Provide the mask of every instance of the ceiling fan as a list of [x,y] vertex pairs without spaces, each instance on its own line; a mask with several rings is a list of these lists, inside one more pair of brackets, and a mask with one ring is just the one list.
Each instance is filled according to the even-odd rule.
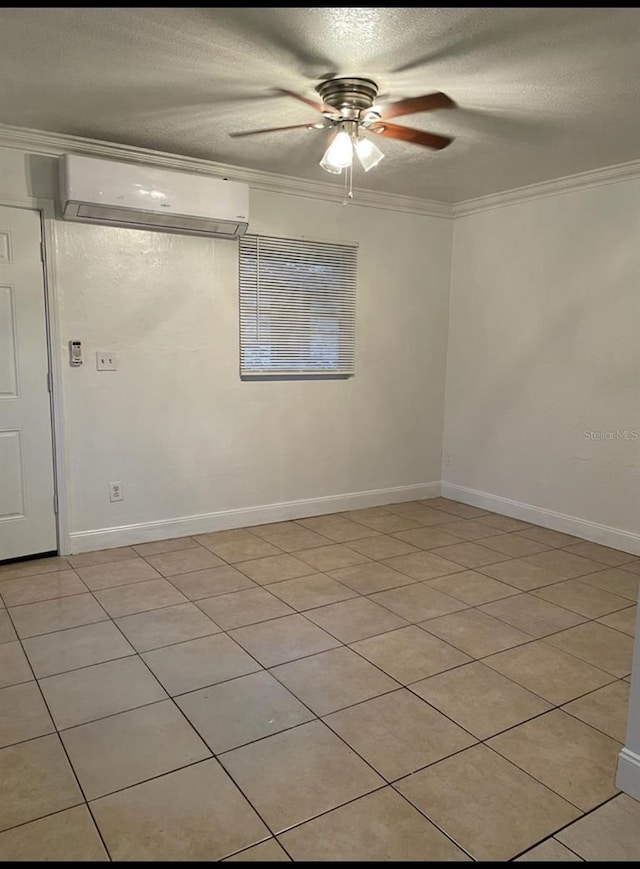
[[455,102],[444,93],[438,92],[412,98],[404,99],[381,106],[373,106],[379,91],[376,83],[370,79],[358,77],[336,77],[322,82],[315,88],[322,101],[318,102],[291,91],[278,89],[278,93],[290,96],[321,112],[324,117],[323,122],[313,124],[309,123],[231,133],[232,138],[299,129],[328,129],[332,131],[331,139],[320,163],[325,171],[335,174],[341,174],[343,170],[351,170],[355,153],[365,171],[369,171],[383,159],[384,154],[372,140],[362,134],[368,133],[399,140],[438,150],[444,148],[454,140],[450,137],[389,123],[389,119],[409,114],[443,108],[451,108],[456,106]]

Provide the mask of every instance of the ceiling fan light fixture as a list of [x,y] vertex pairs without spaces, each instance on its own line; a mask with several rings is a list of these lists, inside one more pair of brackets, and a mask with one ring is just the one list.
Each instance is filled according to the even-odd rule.
[[359,138],[355,145],[355,150],[359,160],[366,173],[377,165],[386,156],[374,142],[367,138]]
[[339,174],[342,170],[352,165],[353,157],[353,145],[351,136],[345,129],[338,132],[330,146],[326,150],[320,163],[320,166],[327,171],[334,174]]

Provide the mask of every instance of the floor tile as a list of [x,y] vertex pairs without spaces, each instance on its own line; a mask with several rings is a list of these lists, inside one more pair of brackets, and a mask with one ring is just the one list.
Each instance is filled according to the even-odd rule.
[[90,800],[210,757],[210,752],[195,731],[172,702],[168,700],[114,715],[64,731],[61,736],[71,762],[86,797]]
[[564,551],[590,559],[613,567],[619,565],[635,561],[635,556],[620,550],[614,549],[591,542],[585,541],[580,542],[566,547]]
[[63,570],[45,574],[4,580],[0,584],[0,593],[6,606],[8,607],[67,596],[86,592],[87,588],[73,570]]
[[[312,570],[307,571],[305,575],[314,572],[335,570],[369,562],[368,558],[345,544],[335,544],[324,546],[319,546],[308,549],[296,551],[296,557],[307,563]],[[378,538],[367,538],[373,540]]]
[[620,861],[637,862],[640,858],[640,838],[637,833],[640,826],[640,803],[625,794],[621,794],[612,800],[557,834],[557,838],[586,860],[603,862]]
[[400,690],[362,702],[327,716],[324,720],[335,732],[388,781],[393,781],[474,744],[476,739],[407,689]]
[[263,588],[256,587],[241,591],[199,600],[197,605],[218,624],[225,630],[236,628],[287,615],[295,612],[281,600]]
[[234,862],[238,861],[247,862],[291,862],[290,858],[276,839],[272,838],[265,841],[257,845],[251,847],[225,859],[224,862]]
[[429,526],[443,524],[451,520],[452,514],[431,507],[427,507],[416,502],[412,503],[389,505],[390,511],[414,522],[419,526]]
[[410,689],[479,739],[484,739],[551,709],[551,704],[478,661],[434,676],[411,685]]
[[484,659],[484,663],[555,705],[559,705],[614,681],[614,677],[542,641],[532,643],[502,652]]
[[384,781],[350,749],[322,722],[316,721],[283,732],[222,755],[219,759],[275,834],[365,794],[383,785]]
[[152,555],[163,554],[174,551],[178,551],[191,548],[195,548],[200,545],[192,536],[182,537],[150,542],[132,546],[139,556],[146,557]]
[[335,637],[343,643],[350,643],[404,626],[408,623],[396,614],[364,597],[357,597],[352,599],[311,610],[306,613],[306,617]]
[[637,605],[630,607],[600,618],[597,621],[631,636],[635,635],[636,624],[637,620]]
[[68,569],[70,565],[68,559],[55,556],[46,558],[36,558],[14,563],[0,564],[0,579],[16,578]]
[[140,706],[158,701],[166,698],[166,694],[140,659],[136,657],[130,657],[91,666],[42,679],[40,685],[55,723],[60,730]]
[[78,568],[78,572],[86,585],[92,591],[124,585],[159,578],[158,572],[142,558],[136,557],[115,562]]
[[629,572],[631,572],[637,575],[640,575],[640,558],[637,558],[636,561],[624,564],[621,568]]
[[372,561],[361,565],[333,570],[329,573],[332,577],[361,594],[371,594],[376,592],[407,585],[416,581],[405,574],[395,570],[385,564]]
[[275,595],[296,610],[301,611],[334,603],[355,597],[358,593],[330,577],[323,574],[314,574],[312,575],[270,584],[269,592]]
[[531,849],[520,857],[516,858],[515,862],[539,862],[582,861],[579,857],[563,845],[552,838]]
[[410,585],[377,593],[370,598],[408,621],[415,622],[464,609],[468,606],[460,601],[435,589],[424,583],[415,583]]
[[83,798],[57,734],[52,734],[1,749],[0,754],[0,780],[3,786],[0,790],[0,831],[52,813],[83,803]]
[[522,591],[528,591],[553,584],[563,580],[563,576],[557,571],[531,564],[523,559],[518,558],[496,564],[486,565],[479,569],[481,573],[508,584]]
[[27,740],[53,732],[54,727],[35,680],[0,689],[0,747],[6,746]]
[[598,562],[572,554],[565,550],[553,549],[548,551],[525,557],[525,562],[557,572],[564,579],[574,578],[597,571],[602,568]]
[[208,548],[217,556],[227,562],[234,563],[266,557],[281,554],[278,548],[265,540],[253,534],[250,538],[221,543],[208,544]]
[[520,532],[531,528],[531,524],[505,516],[496,514],[485,515],[478,520],[486,525],[503,532]]
[[466,861],[468,857],[411,805],[391,788],[385,788],[356,800],[284,833],[279,837],[295,861],[348,861],[370,863],[385,861]]
[[216,595],[227,594],[241,590],[255,587],[255,583],[239,570],[229,565],[170,576],[170,581],[188,600],[198,600]]
[[[412,546],[414,550],[416,549],[428,550],[433,548],[456,544],[461,542],[461,538],[450,532],[442,526],[436,526],[434,527],[425,527],[407,531],[395,533],[394,538]],[[401,552],[389,553],[388,557],[405,554]]]
[[11,608],[10,612],[16,631],[21,638],[25,638],[109,619],[107,614],[91,594],[87,593],[46,601]]
[[531,636],[476,609],[470,609],[420,623],[420,627],[474,658],[479,658],[531,641]]
[[301,615],[292,615],[233,630],[230,635],[265,667],[268,667],[340,646],[339,642]]
[[521,594],[480,606],[480,610],[535,637],[540,637],[572,627],[585,621],[583,617],[568,610],[529,594]]
[[[239,528],[224,530],[193,536],[197,543],[209,549],[220,544],[225,543],[253,540],[257,533],[262,536],[257,529]],[[258,526],[263,529],[269,526]]]
[[492,549],[510,556],[514,558],[533,554],[544,551],[549,548],[545,545],[531,540],[516,533],[504,533],[482,539],[482,546]]
[[53,861],[61,863],[73,862],[108,861],[108,857],[86,806],[80,805],[36,820],[4,832],[0,834],[0,859],[4,862],[36,862]]
[[489,746],[585,812],[616,793],[615,778],[617,759],[621,744],[560,710],[554,710],[493,738],[488,742]]
[[452,521],[442,526],[442,530],[464,540],[477,540],[496,535],[496,529],[475,520],[455,519],[455,517],[451,516]]
[[409,530],[420,526],[415,522],[405,517],[392,513],[386,513],[373,516],[360,516],[356,517],[355,513],[361,514],[364,511],[353,511],[352,515],[354,519],[367,527],[379,532],[386,534],[393,534],[400,531]]
[[28,681],[33,679],[33,675],[19,641],[13,641],[4,643],[0,645],[0,688]]
[[580,581],[589,585],[597,587],[612,594],[627,598],[634,603],[638,600],[639,592],[640,576],[636,576],[622,569],[614,568],[611,568],[584,576]]
[[269,831],[215,758],[211,759],[96,800],[90,806],[113,860],[121,861],[205,861],[218,860],[268,837]]
[[458,650],[415,626],[410,626],[366,639],[352,644],[354,650],[404,685],[469,662],[470,658]]
[[553,792],[483,745],[478,745],[435,764],[399,782],[396,787],[409,800],[478,861],[506,861],[577,817],[578,810]]
[[185,603],[156,610],[125,616],[115,620],[118,626],[139,653],[164,646],[218,633],[221,629],[193,603]]
[[633,639],[618,631],[595,622],[590,622],[545,638],[546,642],[587,662],[618,677],[622,677],[630,673],[633,653]]
[[279,525],[286,524],[285,528],[273,527],[261,532],[261,537],[284,552],[296,552],[317,546],[329,545],[336,542],[328,538],[294,523],[278,523]]
[[509,556],[497,551],[488,548],[476,542],[471,542],[467,541],[437,548],[432,551],[435,555],[464,566],[468,568],[474,568],[507,560]]
[[333,515],[327,515],[298,520],[296,523],[307,529],[339,543],[343,543],[357,540],[375,535],[377,532],[341,516]]
[[115,547],[113,548],[99,550],[68,556],[68,562],[74,569],[106,563],[111,563],[136,557],[135,551],[130,547]]
[[[416,547],[392,536],[379,534],[380,535],[350,542],[349,548],[359,554],[375,560],[406,554],[417,551]],[[350,565],[336,565],[335,567],[346,566]],[[336,569],[334,568],[324,568],[327,569]]]
[[531,527],[520,532],[521,536],[527,537],[527,538],[544,544],[556,548],[567,546],[580,542],[579,538],[549,529],[536,526]]
[[267,672],[261,671],[189,693],[176,698],[176,702],[216,755],[311,720],[315,717],[300,701]]
[[629,699],[630,687],[628,683],[621,680],[594,691],[569,703],[562,707],[564,711],[601,731],[621,743],[625,742],[629,708]]
[[623,598],[577,580],[567,580],[548,587],[532,591],[533,595],[557,604],[588,618],[596,618],[624,608],[629,604],[628,598]]
[[34,637],[24,640],[24,648],[37,678],[53,675],[82,667],[132,655],[135,651],[112,622],[106,621]]
[[398,683],[350,649],[343,647],[321,653],[275,667],[270,672],[317,715],[325,715],[329,713],[398,688]]
[[260,666],[239,645],[224,634],[219,634],[196,639],[143,653],[142,657],[171,696],[191,691],[259,670]]
[[8,613],[4,609],[0,611],[0,645],[6,643],[16,640],[17,636]]
[[159,579],[127,585],[95,592],[95,597],[112,618],[148,611],[183,603],[187,603],[187,600],[167,579]]
[[147,561],[163,576],[173,576],[184,573],[222,566],[224,565],[224,561],[207,549],[200,547],[166,553],[147,557]]
[[426,505],[443,511],[451,515],[464,519],[472,519],[489,515],[486,511],[479,508],[443,497],[440,497],[432,499],[428,499],[423,502]]
[[468,570],[427,581],[428,586],[449,595],[471,606],[476,606],[497,600],[517,594],[519,590],[472,570]]
[[316,572],[315,568],[300,559],[300,552],[295,556],[287,554],[274,555],[242,562],[238,568],[253,581],[262,585],[306,575]]
[[416,580],[421,581],[433,579],[443,575],[459,572],[464,568],[459,564],[425,551],[388,559],[383,563],[393,569],[406,574]]

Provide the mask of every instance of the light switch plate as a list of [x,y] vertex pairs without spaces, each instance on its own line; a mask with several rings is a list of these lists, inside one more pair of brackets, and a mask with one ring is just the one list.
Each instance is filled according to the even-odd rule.
[[111,351],[98,351],[96,354],[96,364],[97,370],[112,371],[116,371],[118,368],[118,361],[117,354]]

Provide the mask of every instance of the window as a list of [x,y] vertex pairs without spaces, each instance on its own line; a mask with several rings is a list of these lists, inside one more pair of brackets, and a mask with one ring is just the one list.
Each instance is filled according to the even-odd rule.
[[239,241],[240,327],[240,376],[263,376],[267,375],[302,376],[316,375],[347,376],[354,374],[355,333],[355,310],[357,246],[308,240],[245,235]]

